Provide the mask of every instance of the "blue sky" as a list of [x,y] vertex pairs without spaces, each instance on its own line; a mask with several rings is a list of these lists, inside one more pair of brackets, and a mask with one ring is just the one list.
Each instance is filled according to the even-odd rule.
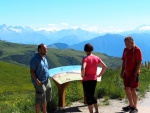
[[35,28],[38,28],[50,30],[56,30],[70,28],[80,28],[91,31],[103,32],[108,31],[118,31],[134,29],[135,28],[142,25],[150,25],[150,10],[149,3],[150,5],[150,0],[1,0],[0,3],[0,25],[5,24],[9,26],[9,25],[16,26],[31,26]]

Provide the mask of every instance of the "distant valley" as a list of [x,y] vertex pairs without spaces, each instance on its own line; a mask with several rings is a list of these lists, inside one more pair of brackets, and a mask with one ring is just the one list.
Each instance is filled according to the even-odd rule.
[[[25,44],[9,43],[11,42],[0,41],[0,60],[3,61],[20,65],[28,66],[29,68],[29,64],[31,59],[37,51],[37,45]],[[47,59],[49,64],[49,68],[53,68],[61,66],[74,65],[81,65],[82,58],[85,57],[85,53],[82,51],[81,51],[70,49],[61,50],[61,49],[48,48],[48,52],[46,56]],[[121,59],[116,57],[111,57],[107,55],[99,53],[94,52],[94,54],[98,55],[106,64],[108,67],[109,68],[114,68],[112,69],[119,68],[120,68],[121,64]]]
[[[62,43],[55,43],[51,45],[47,46],[53,48],[64,49],[71,48],[71,49],[83,51],[83,48],[86,43],[91,43],[94,47],[94,52],[97,52],[109,55],[110,56],[116,57],[120,57],[121,59],[123,51],[123,50],[125,46],[124,44],[124,40],[125,36],[117,34],[104,34],[106,35],[96,37],[90,40],[84,41],[80,43],[71,45],[69,45]],[[148,61],[150,61],[150,34],[146,33],[140,33],[138,34],[131,34],[131,36],[133,36],[135,43],[139,48],[140,46],[143,56],[143,62]]]

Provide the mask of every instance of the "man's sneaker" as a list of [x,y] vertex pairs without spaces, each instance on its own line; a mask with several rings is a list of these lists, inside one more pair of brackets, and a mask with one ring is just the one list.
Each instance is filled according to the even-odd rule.
[[131,110],[131,107],[130,106],[127,106],[122,108],[125,112],[127,112]]
[[133,107],[131,107],[131,109],[129,113],[138,113],[138,109],[137,109]]

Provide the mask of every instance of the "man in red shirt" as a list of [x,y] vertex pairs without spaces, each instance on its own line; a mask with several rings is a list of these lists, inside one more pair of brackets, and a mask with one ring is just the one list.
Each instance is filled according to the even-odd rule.
[[126,48],[124,49],[122,59],[123,60],[121,74],[120,74],[123,79],[124,83],[125,90],[126,94],[127,97],[129,102],[129,106],[125,107],[123,107],[123,110],[126,111],[130,111],[130,113],[136,113],[138,112],[137,105],[137,101],[138,97],[136,92],[136,88],[137,88],[139,84],[139,80],[140,68],[142,60],[142,54],[140,48],[137,47],[134,42],[133,38],[130,36],[129,36],[124,39],[124,40]]
[[[84,46],[84,50],[87,56],[83,58],[82,63],[81,75],[83,79],[82,84],[83,82],[83,87],[85,95],[87,101],[88,107],[90,113],[93,113],[93,104],[95,108],[95,113],[99,113],[98,108],[97,101],[94,97],[95,90],[97,81],[97,77],[102,76],[102,75],[105,71],[106,70],[106,66],[104,62],[97,56],[93,54],[92,55],[93,47],[92,45],[88,43]],[[97,73],[97,67],[100,66],[101,66],[102,70],[99,74],[98,76]]]

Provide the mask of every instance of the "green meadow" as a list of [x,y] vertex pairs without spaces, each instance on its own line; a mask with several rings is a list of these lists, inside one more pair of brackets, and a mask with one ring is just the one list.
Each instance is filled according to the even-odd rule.
[[[1,69],[0,78],[0,113],[31,113],[35,112],[34,105],[34,89],[32,84],[30,80],[29,67],[0,61],[0,71]],[[103,75],[102,80],[101,82],[98,82],[96,90],[96,97],[99,98],[104,98],[108,103],[105,105],[109,104],[109,98],[110,99],[122,99],[126,98],[122,82],[122,80],[119,75],[120,71],[120,69],[107,69],[106,73]],[[84,99],[82,86],[80,81],[72,81],[66,90],[66,103],[68,106],[72,104],[72,102],[77,101],[83,102]],[[150,70],[142,65],[140,79],[139,95],[139,99],[143,98],[146,92],[149,91],[150,79]],[[48,104],[48,111],[51,112],[57,109],[58,105],[58,92],[57,88],[52,79],[53,78],[50,78],[52,85],[53,93],[52,97],[52,101]]]

